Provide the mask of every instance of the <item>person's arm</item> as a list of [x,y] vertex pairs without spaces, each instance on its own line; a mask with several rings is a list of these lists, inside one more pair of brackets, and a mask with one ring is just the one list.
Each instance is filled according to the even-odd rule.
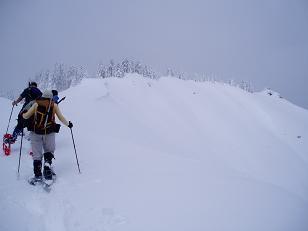
[[20,95],[18,99],[13,101],[12,104],[13,106],[17,106],[18,103],[22,101],[22,99],[26,97],[27,93],[27,89],[24,89],[22,93]]
[[37,103],[34,103],[28,111],[22,114],[22,115],[24,119],[28,119],[34,114],[36,109],[38,105]]
[[54,104],[54,107],[55,113],[60,121],[64,124],[64,125],[69,126],[69,123],[62,114],[57,104]]
[[12,104],[13,106],[17,106],[18,103],[23,99],[22,96],[18,96],[20,97],[18,99],[13,101]]

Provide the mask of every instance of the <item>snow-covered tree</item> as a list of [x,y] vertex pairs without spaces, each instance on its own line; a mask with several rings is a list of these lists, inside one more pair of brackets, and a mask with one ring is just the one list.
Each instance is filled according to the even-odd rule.
[[166,76],[174,77],[175,75],[174,71],[170,68],[168,68],[166,74]]
[[157,78],[158,75],[148,66],[144,65],[140,62],[131,60],[128,60],[127,58],[122,61],[117,63],[113,60],[110,61],[109,65],[106,66],[102,64],[99,65],[99,70],[98,68],[97,76],[100,78],[104,78],[115,77],[120,78],[124,77],[125,74],[130,73],[136,73],[149,78]]
[[88,76],[82,67],[77,68],[73,66],[67,67],[64,64],[60,64],[56,63],[52,71],[48,70],[44,70],[36,74],[33,80],[37,82],[40,89],[42,90],[51,89],[55,89],[59,91],[62,91],[69,88],[69,87],[77,84],[84,78]]

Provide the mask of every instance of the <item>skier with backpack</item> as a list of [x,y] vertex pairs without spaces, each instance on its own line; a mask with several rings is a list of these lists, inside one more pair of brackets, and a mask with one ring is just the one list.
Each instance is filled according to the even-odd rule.
[[25,89],[23,91],[20,95],[19,98],[13,101],[12,104],[13,107],[18,105],[18,103],[22,101],[24,98],[24,103],[18,115],[17,124],[10,138],[4,140],[5,143],[8,143],[13,144],[16,140],[19,134],[20,135],[21,135],[23,128],[26,127],[26,124],[22,117],[22,113],[29,109],[32,105],[34,100],[40,97],[41,97],[42,93],[38,88],[36,82],[29,82],[28,87]]
[[[53,100],[54,95],[52,91],[45,91],[40,98],[36,99],[34,103],[28,111],[22,114],[23,119],[29,120],[27,128],[30,132],[31,145],[33,154],[33,165],[34,177],[29,180],[29,183],[34,185],[40,182],[44,181],[48,184],[52,183],[54,173],[51,167],[52,161],[54,157],[55,147],[55,133],[59,133],[60,125],[55,123],[55,114],[61,122],[65,125],[71,129],[73,126],[72,122],[68,122],[62,114],[57,104]],[[44,158],[43,177],[42,174],[42,161]],[[44,150],[44,153],[41,151]]]

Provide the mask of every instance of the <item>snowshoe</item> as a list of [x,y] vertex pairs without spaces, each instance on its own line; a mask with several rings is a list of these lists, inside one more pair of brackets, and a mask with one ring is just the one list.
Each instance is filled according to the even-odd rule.
[[53,183],[54,184],[56,180],[56,175],[52,175],[52,178],[50,179],[46,179],[41,176],[37,177],[35,177],[35,176],[29,179],[28,182],[31,185],[35,186],[40,185],[43,189],[45,191],[49,193],[51,191]]
[[43,180],[42,176],[35,176],[33,177],[28,180],[29,184],[34,185],[42,184]]
[[51,186],[55,183],[56,179],[56,175],[54,174],[51,179],[44,179],[43,181],[43,185],[42,183],[43,188],[46,192],[50,192],[52,187]]
[[14,144],[17,138],[18,137],[14,137],[13,135],[7,133],[7,135],[6,133],[3,137],[3,142],[7,144]]
[[3,138],[3,148],[4,154],[8,156],[9,154],[10,156],[11,150],[11,144],[15,143],[16,139],[14,139],[14,138],[10,133],[9,135],[8,133],[4,135]]

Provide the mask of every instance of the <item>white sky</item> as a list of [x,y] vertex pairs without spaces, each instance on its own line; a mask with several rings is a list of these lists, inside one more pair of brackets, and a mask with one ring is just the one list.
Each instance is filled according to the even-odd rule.
[[299,105],[308,108],[308,94],[306,90],[308,83],[308,0],[169,0],[115,0],[111,1],[95,0],[0,0],[0,67],[1,89],[21,88],[26,85],[26,80],[42,69],[51,68],[57,61],[70,65],[82,65],[91,73],[95,73],[99,62],[107,62],[111,59],[134,58],[162,71],[169,67],[190,73],[214,72],[226,77],[241,80],[251,81],[258,90],[268,86],[280,92],[283,96]]

